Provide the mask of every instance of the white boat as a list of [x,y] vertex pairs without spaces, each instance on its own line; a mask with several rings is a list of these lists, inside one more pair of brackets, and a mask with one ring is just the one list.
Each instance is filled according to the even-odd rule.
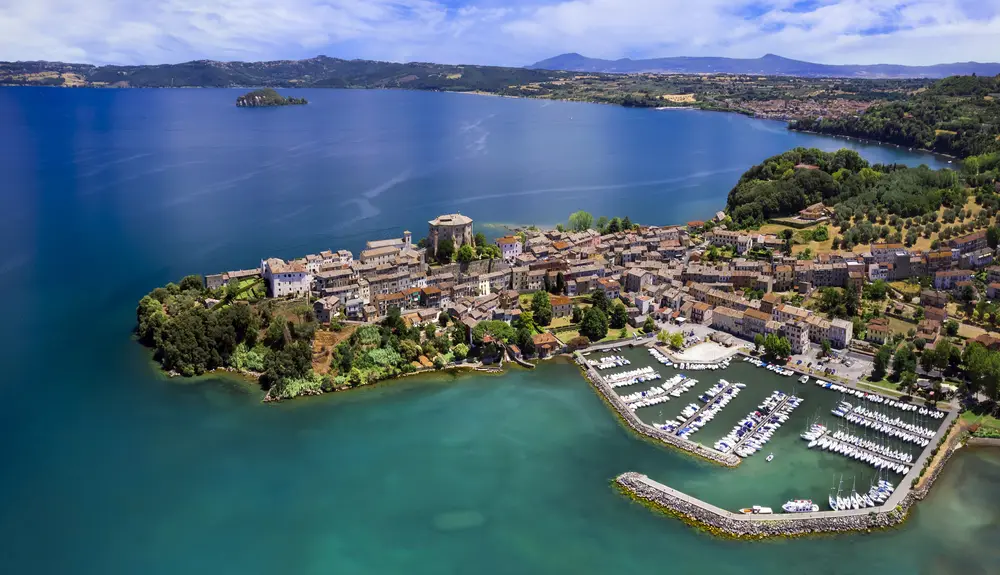
[[769,462],[773,460],[774,459],[774,455],[773,452],[769,454],[766,459],[766,462]]
[[783,510],[788,513],[798,513],[815,512],[819,511],[819,506],[811,501],[813,500],[790,500],[782,506]]
[[799,380],[800,383],[807,383],[809,378],[808,375],[803,375]]

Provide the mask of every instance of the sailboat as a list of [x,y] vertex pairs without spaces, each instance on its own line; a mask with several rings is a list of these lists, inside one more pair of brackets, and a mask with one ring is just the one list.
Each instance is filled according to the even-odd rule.
[[846,510],[848,507],[846,500],[841,497],[843,477],[841,476],[840,482],[837,491],[836,502],[837,500],[837,510]]
[[[831,485],[831,490],[828,496],[828,501],[830,506],[832,510],[837,510],[838,506],[837,502],[833,494],[834,487],[835,486]],[[835,482],[835,476],[833,480]]]

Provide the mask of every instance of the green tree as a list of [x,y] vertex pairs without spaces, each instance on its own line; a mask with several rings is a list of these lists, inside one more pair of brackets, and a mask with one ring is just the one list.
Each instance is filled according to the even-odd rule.
[[516,328],[525,327],[530,330],[535,324],[534,312],[530,309],[528,310],[522,310],[518,318],[516,318],[511,324]]
[[657,329],[656,323],[652,316],[653,315],[647,315],[642,328],[643,332],[647,334],[653,334]]
[[883,300],[887,297],[888,287],[887,283],[883,280],[877,280],[869,284],[865,284],[863,288],[863,297],[868,300],[879,301]]
[[480,248],[489,245],[485,236],[482,232],[476,232],[474,235],[474,243],[476,248]]
[[606,216],[600,216],[596,223],[596,228],[598,232],[602,234],[605,233],[609,221]]
[[555,294],[564,294],[566,290],[565,278],[560,270],[556,275],[555,288]]
[[662,330],[657,333],[657,341],[661,344],[665,344],[669,341],[670,335],[666,330]]
[[625,230],[629,230],[633,228],[635,224],[633,224],[628,216],[627,216],[623,218],[622,223],[622,229]]
[[608,234],[613,234],[622,231],[622,221],[617,217],[613,217],[608,223],[606,230]]
[[912,349],[909,345],[902,345],[896,352],[893,358],[892,364],[893,370],[893,376],[897,381],[901,378],[903,373],[908,372],[915,372],[917,363],[916,357]]
[[832,347],[830,341],[827,339],[823,339],[821,343],[821,350],[824,357],[830,356]]
[[883,345],[876,354],[873,363],[873,369],[872,378],[874,381],[878,381],[882,380],[886,377],[892,353],[891,349],[888,345]]
[[776,335],[778,334],[770,333],[764,339],[764,345],[765,357],[769,358],[772,360],[785,359],[791,355],[791,345],[787,338]]
[[456,257],[457,261],[462,263],[466,263],[470,262],[476,258],[476,255],[472,247],[468,244],[463,244],[459,249]]
[[608,319],[604,312],[598,306],[592,306],[585,311],[580,327],[580,334],[586,337],[593,342],[599,341],[606,337],[608,329]]
[[583,318],[583,313],[582,309],[578,306],[572,306],[572,312],[571,321],[573,324],[577,324],[581,322]]
[[610,303],[604,291],[598,289],[591,293],[590,302],[592,306],[597,308],[606,314],[608,313],[610,307]]
[[532,297],[531,309],[535,323],[542,326],[548,326],[551,322],[553,313],[549,295],[546,291],[537,291]]
[[994,225],[987,228],[986,236],[987,242],[990,248],[995,249],[1000,245],[1000,226]]
[[627,310],[623,304],[619,301],[616,301],[612,307],[609,320],[611,328],[618,329],[625,328],[628,320],[628,315]]
[[684,335],[680,332],[672,332],[669,336],[669,343],[672,348],[678,350],[682,348],[684,344]]
[[764,348],[765,338],[763,334],[757,333],[754,337],[754,343],[755,347],[758,352],[762,352]]
[[569,229],[579,232],[584,231],[592,227],[594,221],[593,217],[590,213],[583,211],[577,211],[569,216]]
[[938,354],[937,355],[936,349],[930,348],[932,349],[923,349],[919,359],[920,366],[924,371],[929,373],[936,367]]
[[455,252],[454,242],[450,238],[446,238],[439,241],[437,246],[436,257],[439,263],[445,264],[450,263]]
[[947,320],[944,325],[945,331],[948,336],[953,337],[957,336],[959,331],[959,323],[954,320]]
[[179,284],[180,291],[187,291],[192,290],[202,292],[204,288],[204,279],[199,275],[190,275],[183,277]]

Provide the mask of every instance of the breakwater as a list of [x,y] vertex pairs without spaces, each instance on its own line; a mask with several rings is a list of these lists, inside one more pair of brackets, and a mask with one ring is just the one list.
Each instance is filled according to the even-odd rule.
[[906,508],[883,506],[886,511],[877,511],[872,509],[840,512],[825,512],[794,514],[748,515],[729,512],[652,480],[646,476],[635,472],[629,472],[616,477],[616,484],[631,496],[647,503],[668,514],[676,516],[696,526],[719,536],[754,539],[840,532],[865,531],[891,527],[902,522],[906,515]]
[[904,521],[911,506],[926,496],[934,482],[952,454],[961,447],[961,434],[948,435],[957,417],[957,412],[949,412],[945,424],[939,429],[936,439],[942,440],[941,447],[945,452],[924,478],[919,488],[912,489],[907,479],[913,479],[914,484],[932,455],[933,448],[926,448],[909,473],[883,505],[873,508],[843,511],[821,511],[813,513],[777,514],[741,514],[728,511],[665,485],[637,472],[626,472],[615,478],[616,485],[631,497],[707,531],[725,537],[755,539],[829,533],[867,531],[892,527]]
[[580,352],[574,353],[574,359],[584,372],[586,378],[624,422],[629,427],[638,434],[728,467],[736,467],[742,460],[733,454],[726,454],[692,441],[678,437],[672,433],[656,428],[642,421],[613,390],[593,367],[588,364]]

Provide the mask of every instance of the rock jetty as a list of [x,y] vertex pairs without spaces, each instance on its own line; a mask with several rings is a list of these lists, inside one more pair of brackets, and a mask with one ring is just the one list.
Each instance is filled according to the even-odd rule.
[[639,473],[629,472],[618,476],[616,483],[627,493],[669,514],[677,516],[716,535],[735,538],[755,539],[806,535],[824,533],[864,531],[889,528],[902,522],[906,516],[907,506],[890,507],[883,511],[873,510],[795,514],[746,515],[729,512],[658,483]]

